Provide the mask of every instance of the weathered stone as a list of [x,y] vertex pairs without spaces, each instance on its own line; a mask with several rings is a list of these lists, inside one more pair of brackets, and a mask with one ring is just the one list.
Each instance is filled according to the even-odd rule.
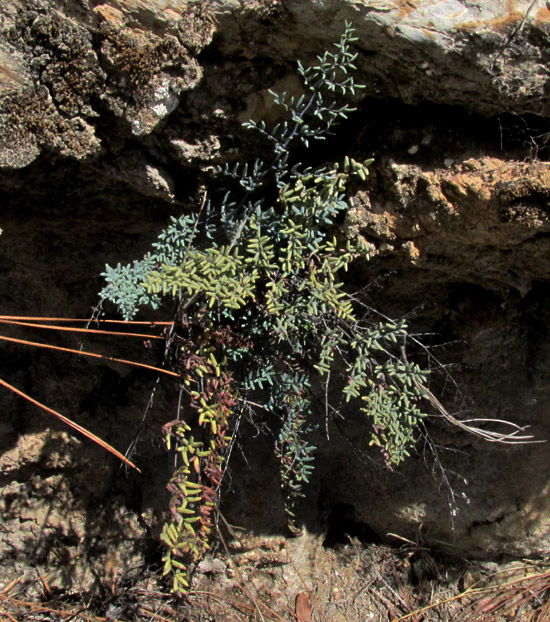
[[[182,90],[197,88],[202,72],[193,56],[211,42],[217,17],[218,46],[223,53],[252,58],[262,55],[281,61],[312,58],[338,37],[346,19],[353,23],[357,31],[358,68],[372,93],[413,103],[425,100],[458,105],[477,113],[492,114],[506,111],[545,113],[549,105],[546,84],[550,12],[543,0],[516,0],[503,9],[500,2],[479,2],[472,0],[429,0],[368,2],[343,0],[321,2],[289,0],[283,4],[274,0],[226,3],[106,2],[89,12],[45,11],[38,0],[29,5],[15,4],[3,8],[5,28],[0,50],[17,50],[9,62],[4,62],[4,89],[20,91],[24,83],[32,91],[43,85],[49,90],[53,105],[52,114],[65,147],[62,154],[82,157],[98,152],[93,117],[103,118],[106,112],[97,102],[102,101],[106,108],[128,120],[130,132],[138,136],[150,134],[159,122],[178,107]],[[25,123],[4,112],[4,162],[23,167],[42,147],[57,150],[59,141],[30,122]],[[30,96],[9,105],[40,118],[40,108]],[[90,127],[74,145],[74,124]],[[22,143],[20,158],[13,155],[13,142]]]
[[545,203],[550,199],[550,164],[543,162],[523,163],[490,158],[480,160],[470,159],[447,170],[424,171],[417,165],[407,165],[384,161],[377,166],[377,185],[368,192],[357,194],[347,218],[347,228],[350,233],[360,233],[373,243],[374,254],[397,255],[419,269],[433,271],[433,281],[461,281],[476,284],[491,291],[507,292],[515,288],[523,297],[529,290],[533,280],[550,280],[550,265],[545,259],[550,252],[550,217]]
[[200,68],[189,50],[198,51],[210,40],[213,28],[203,11],[184,5],[178,12],[167,6],[165,11],[154,3],[123,4],[121,9],[105,3],[88,12],[52,11],[48,5],[36,0],[29,3],[12,4],[0,8],[6,26],[0,37],[0,70],[3,100],[0,104],[0,165],[10,168],[26,166],[43,150],[78,159],[97,154],[102,140],[96,136],[95,124],[112,112],[127,119],[129,132],[139,136],[149,134],[161,120],[177,108],[181,91],[196,86],[201,76]]
[[126,183],[135,190],[144,195],[149,197],[160,198],[170,203],[174,202],[174,181],[168,173],[157,166],[153,166],[143,157],[136,153],[128,153],[118,158],[116,167],[109,169],[109,173],[118,179]]
[[[544,0],[519,0],[507,3],[505,8],[500,1],[452,0],[342,0],[312,1],[290,0],[283,5],[289,14],[283,28],[271,27],[269,32],[260,31],[252,35],[251,52],[303,59],[307,54],[321,53],[329,41],[337,40],[345,20],[353,23],[357,33],[358,66],[371,91],[381,97],[394,97],[409,103],[417,103],[424,100],[456,104],[481,114],[493,114],[506,111],[545,113],[548,108],[547,77],[550,12]],[[222,22],[221,46],[229,52],[243,49],[241,31]]]
[[182,90],[191,88],[200,80],[201,74],[200,69],[196,61],[190,57],[185,47],[172,35],[157,36],[152,33],[132,28],[109,27],[101,49],[103,57],[114,69],[114,76],[102,98],[108,107],[116,114],[125,118],[129,123],[133,134],[137,136],[149,134],[161,120],[175,110],[179,103],[179,95]]
[[180,138],[173,138],[169,141],[171,146],[178,161],[185,164],[208,161],[214,159],[218,156],[221,144],[219,138],[215,136],[211,136],[205,140],[197,143],[189,143]]

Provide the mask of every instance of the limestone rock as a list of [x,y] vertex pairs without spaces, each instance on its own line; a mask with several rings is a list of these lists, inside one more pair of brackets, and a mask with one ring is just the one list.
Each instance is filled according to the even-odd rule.
[[154,3],[122,5],[122,10],[112,3],[81,11],[67,7],[52,11],[49,3],[34,0],[28,3],[1,2],[0,11],[5,26],[0,37],[1,98],[0,105],[0,165],[9,168],[25,167],[43,150],[80,160],[98,154],[102,141],[96,132],[98,123],[104,122],[113,113],[126,119],[131,134],[142,136],[150,133],[161,120],[177,108],[181,91],[195,86],[201,77],[200,68],[193,55],[211,39],[212,25],[196,6],[176,12],[167,5],[163,8]]
[[548,107],[546,48],[550,34],[550,11],[545,0],[519,0],[506,3],[488,0],[331,0],[323,2],[292,0],[285,4],[292,16],[291,26],[287,30],[286,42],[295,54],[327,40],[327,34],[333,41],[344,20],[349,20],[357,29],[358,64],[369,87],[381,97],[394,97],[415,104],[424,100],[456,104],[482,114],[493,114],[504,111],[545,113]]
[[117,166],[108,170],[109,174],[122,181],[145,196],[159,198],[169,203],[173,203],[175,199],[174,194],[174,182],[171,176],[163,169],[150,163],[142,156],[137,153],[127,153],[117,159]]
[[[110,112],[128,121],[128,133],[145,137],[181,105],[181,92],[200,88],[202,70],[196,57],[217,36],[216,45],[223,55],[238,55],[245,59],[265,58],[279,64],[301,58],[308,62],[339,37],[346,19],[357,29],[358,68],[371,93],[412,103],[426,100],[456,105],[486,115],[507,111],[544,114],[548,108],[547,77],[550,12],[544,0],[516,0],[503,8],[501,2],[468,0],[340,0],[312,1],[249,0],[237,2],[118,2],[114,0],[81,11],[68,5],[53,11],[41,0],[26,3],[5,1],[0,4],[4,25],[0,39],[0,65],[3,69],[0,136],[3,153],[0,162],[9,167],[26,166],[43,148],[68,157],[82,158],[97,154],[101,142],[112,138],[106,125]],[[256,105],[249,97],[247,107]]]
[[377,185],[368,192],[357,194],[347,218],[348,233],[360,233],[373,243],[377,254],[401,256],[404,264],[408,262],[419,269],[433,271],[435,281],[460,279],[465,282],[474,283],[491,291],[508,291],[514,289],[523,296],[528,293],[533,281],[550,279],[550,265],[545,259],[549,254],[550,217],[545,207],[550,185],[550,165],[546,162],[523,163],[492,158],[467,159],[449,170],[423,171],[420,166],[383,161],[378,165]]

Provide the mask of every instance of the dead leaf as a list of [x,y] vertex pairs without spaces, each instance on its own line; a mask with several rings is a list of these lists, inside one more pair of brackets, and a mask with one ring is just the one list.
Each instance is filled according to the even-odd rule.
[[301,592],[296,596],[295,607],[295,614],[298,622],[312,622],[312,613],[310,604],[309,599],[306,592]]

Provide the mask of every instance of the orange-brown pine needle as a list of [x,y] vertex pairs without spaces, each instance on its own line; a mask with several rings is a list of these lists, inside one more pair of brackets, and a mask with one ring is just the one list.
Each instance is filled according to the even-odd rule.
[[31,322],[4,319],[0,317],[0,323],[38,328],[50,329],[55,330],[73,332],[78,332],[109,335],[138,337],[148,339],[164,339],[164,336],[127,332],[122,332],[85,328],[69,327]]
[[58,412],[41,403],[0,378],[0,384],[20,396],[42,409],[54,415],[69,426],[114,455],[122,461],[141,473],[140,469],[117,450],[97,436]]
[[131,325],[167,326],[174,323],[171,321],[136,321],[97,319],[70,318],[60,317],[48,317],[20,316],[0,315],[0,319],[7,320],[16,320],[30,322],[38,321],[42,322],[46,321],[51,322],[69,322],[92,323],[109,323]]
[[0,609],[0,614],[5,615],[7,619],[8,619],[12,622],[18,622],[9,612],[1,608]]
[[85,610],[81,609],[76,611],[74,610],[62,610],[53,608],[45,604],[41,604],[34,602],[24,601],[20,599],[12,598],[8,598],[3,601],[4,603],[21,608],[27,608],[29,611],[29,615],[41,612],[56,614],[62,618],[67,617],[72,620],[77,616],[82,616],[82,618],[91,622],[107,622],[108,619],[112,622],[124,622],[119,619],[100,617],[90,614]]
[[2,340],[46,349],[50,349],[86,356],[117,362],[150,370],[155,371],[176,377],[180,377],[178,373],[168,370],[138,362],[109,356],[82,350],[68,348],[24,340],[0,335],[0,340]]

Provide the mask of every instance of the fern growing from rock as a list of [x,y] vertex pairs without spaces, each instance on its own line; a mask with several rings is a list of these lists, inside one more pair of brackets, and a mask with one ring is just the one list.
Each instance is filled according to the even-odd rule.
[[356,258],[368,259],[368,247],[362,238],[344,241],[333,235],[336,217],[347,210],[346,185],[351,176],[366,179],[369,163],[346,157],[343,162],[312,169],[290,164],[291,149],[324,138],[353,108],[341,101],[362,87],[351,76],[356,55],[352,52],[353,30],[348,24],[336,49],[321,56],[316,67],[297,66],[307,93],[299,99],[273,94],[277,103],[286,110],[287,120],[272,128],[250,122],[245,126],[262,134],[273,146],[273,159],[223,169],[242,190],[227,194],[219,206],[206,205],[196,213],[173,219],[144,259],[125,266],[107,267],[102,298],[114,302],[128,320],[145,304],[157,307],[163,299],[176,299],[178,310],[170,339],[169,364],[180,373],[188,407],[182,418],[165,425],[167,444],[180,454],[180,463],[169,484],[172,512],[161,537],[166,546],[165,572],[173,574],[173,589],[180,594],[188,589],[190,568],[208,549],[231,439],[237,432],[238,413],[245,412],[258,422],[267,420],[276,437],[274,450],[280,464],[280,477],[289,528],[294,534],[300,531],[297,506],[314,467],[313,431],[321,423],[311,395],[315,386],[338,388],[346,401],[354,400],[372,424],[372,444],[379,446],[388,465],[400,464],[415,441],[415,427],[423,415],[420,405],[425,394],[428,372],[404,356],[407,328],[404,322],[373,321],[342,283],[341,276]]

